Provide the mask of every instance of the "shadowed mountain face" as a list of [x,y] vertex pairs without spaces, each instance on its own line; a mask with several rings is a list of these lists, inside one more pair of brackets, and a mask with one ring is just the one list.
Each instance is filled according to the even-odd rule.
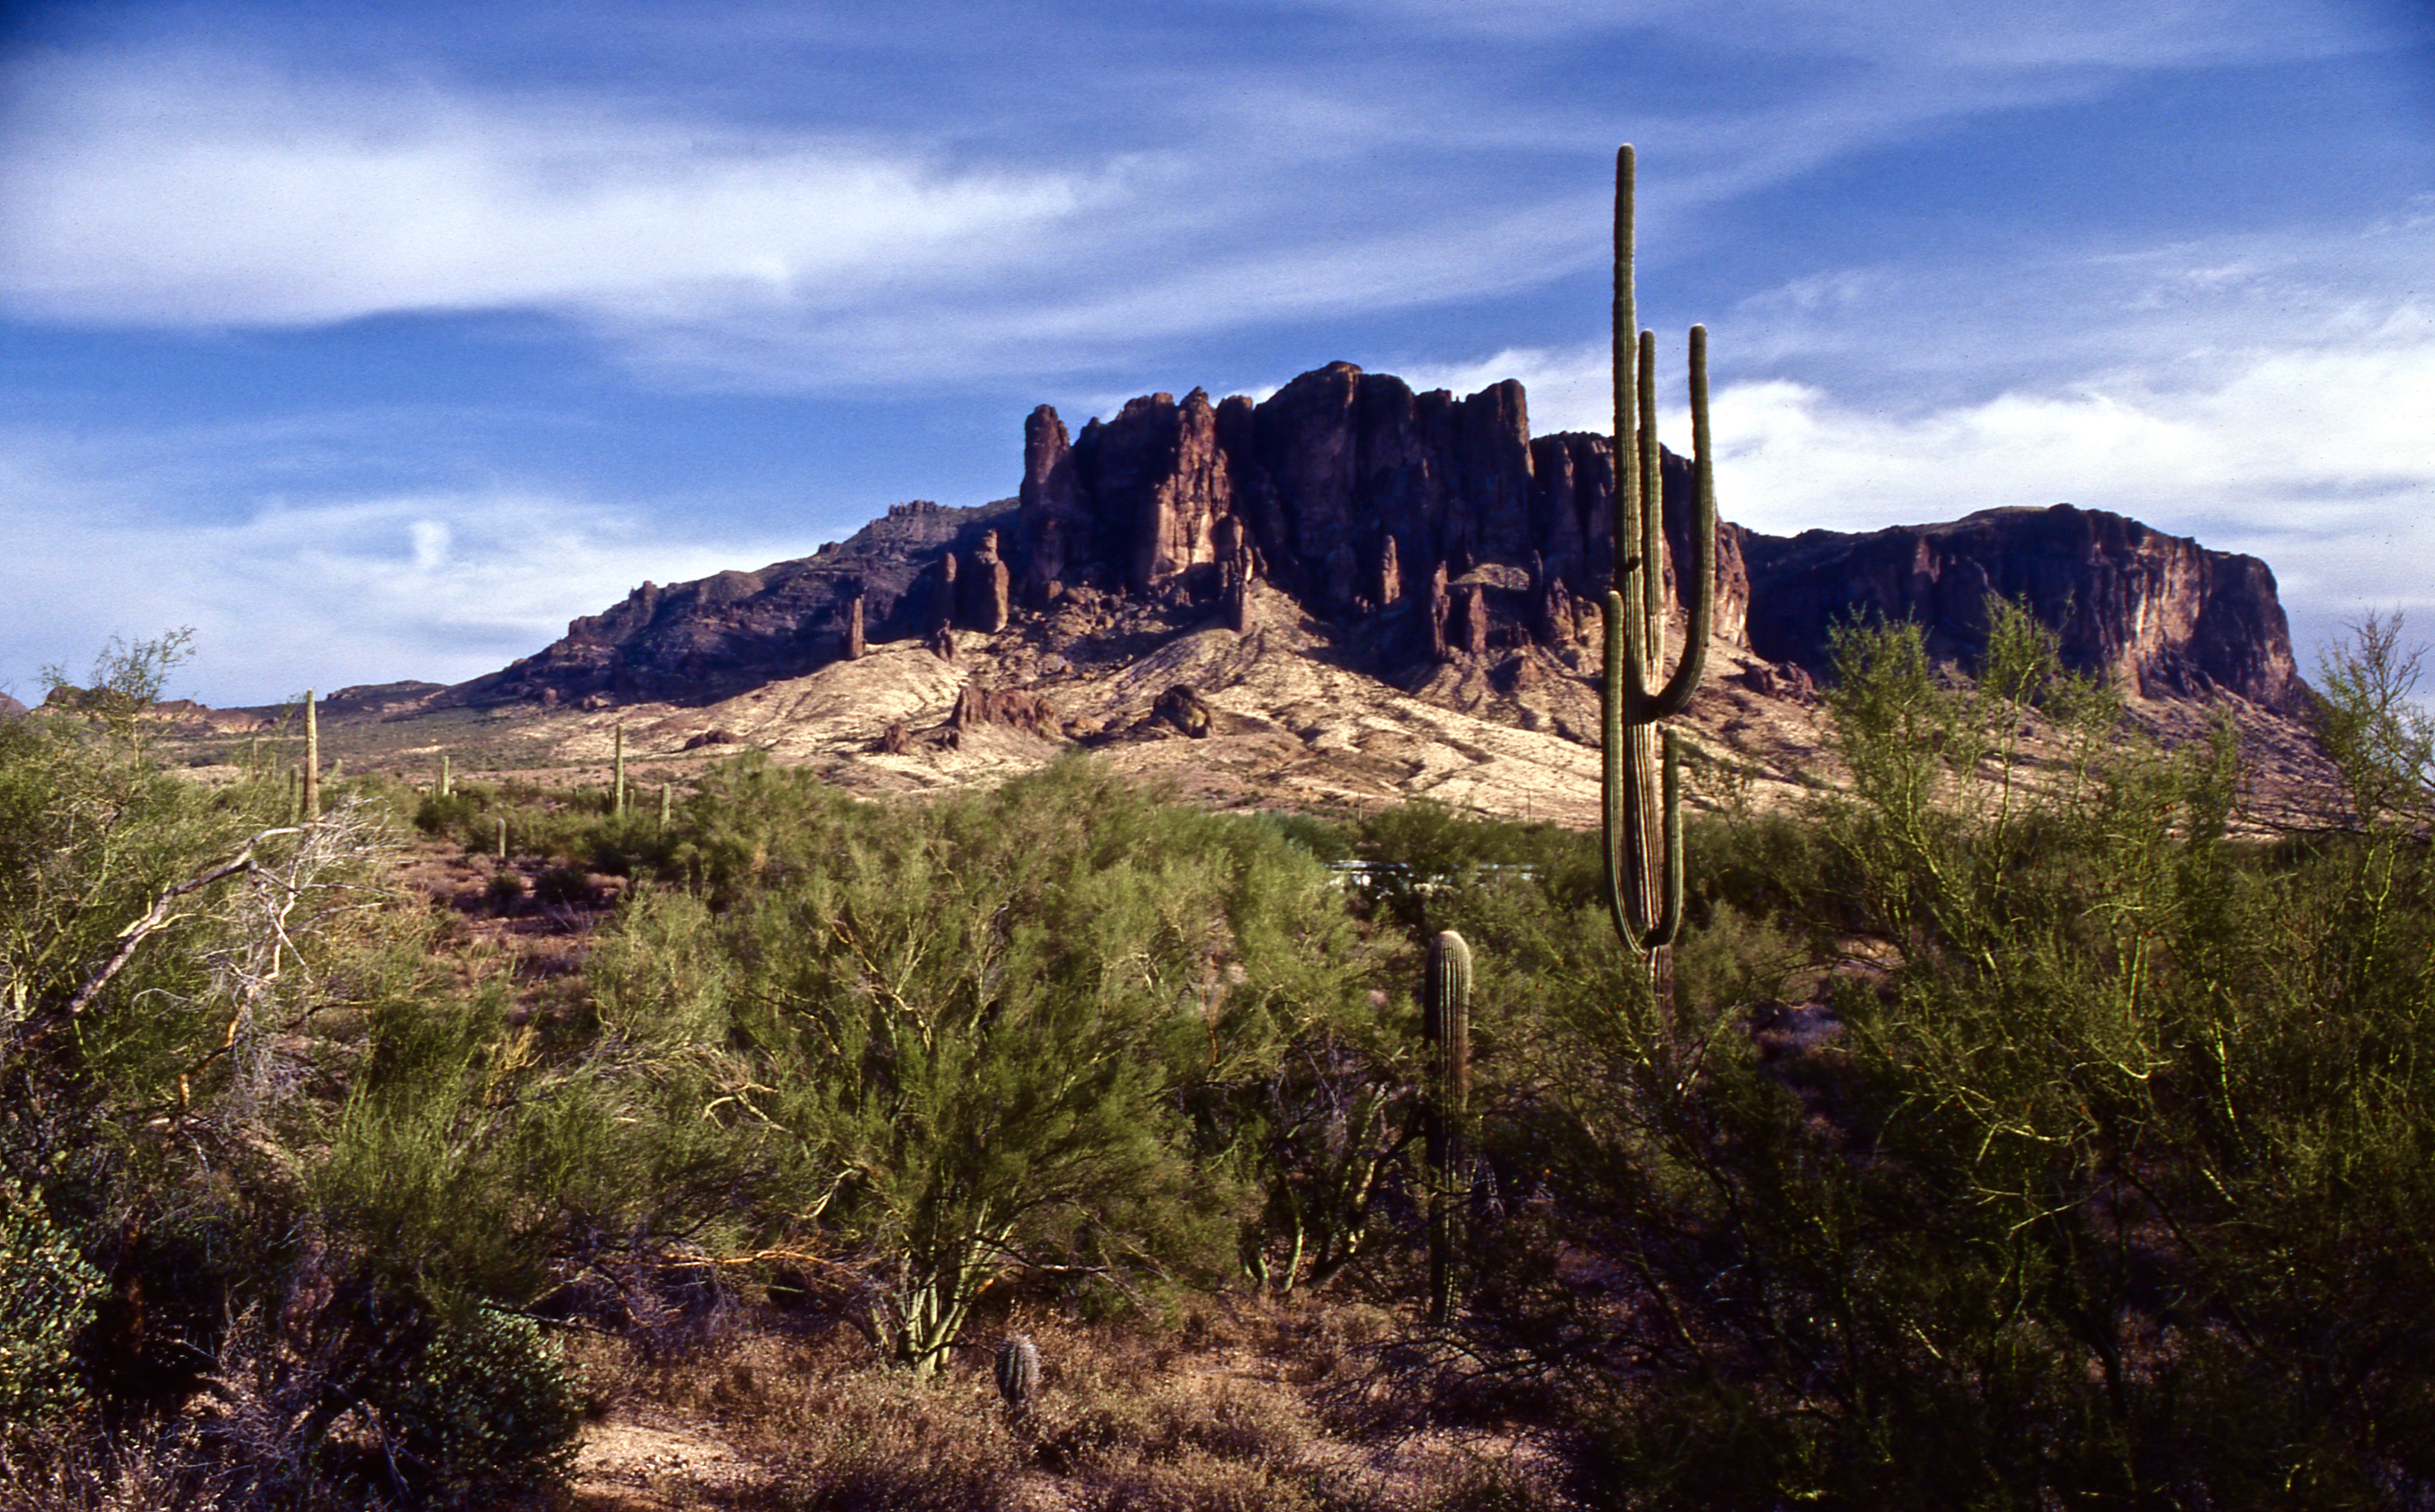
[[[1597,634],[1598,595],[1611,576],[1615,473],[1610,438],[1576,432],[1531,438],[1522,386],[1509,381],[1462,399],[1339,363],[1302,375],[1265,401],[1150,394],[1074,435],[1045,404],[1026,423],[1019,496],[973,509],[909,504],[809,558],[665,588],[648,584],[536,655],[448,692],[442,703],[705,703],[911,638],[951,646],[955,630],[993,632],[1095,604],[1126,603],[1225,619],[1240,631],[1252,593],[1283,597],[1360,647],[1369,671],[1402,687],[1420,687],[1443,668],[1531,650],[1567,659]],[[1826,669],[1829,627],[1850,614],[1918,619],[1935,654],[1970,663],[1983,644],[1988,593],[2023,599],[2080,669],[2109,671],[2148,699],[2203,700],[2228,693],[2262,710],[2293,715],[2305,702],[2271,573],[2256,558],[2212,551],[2118,516],[2060,505],[1856,535],[1814,531],[1785,541],[1719,522],[1716,642],[1804,685]],[[1670,563],[1689,549],[1690,467],[1668,453],[1663,466]]]
[[437,705],[528,702],[597,708],[633,701],[707,702],[773,679],[797,676],[859,652],[863,644],[924,635],[958,615],[958,589],[987,585],[993,575],[982,568],[959,585],[954,569],[981,555],[993,524],[1012,516],[1014,499],[975,507],[951,509],[923,500],[896,506],[844,542],[824,545],[812,557],[664,587],[647,581],[613,607],[570,623],[567,635],[531,657],[447,691]]

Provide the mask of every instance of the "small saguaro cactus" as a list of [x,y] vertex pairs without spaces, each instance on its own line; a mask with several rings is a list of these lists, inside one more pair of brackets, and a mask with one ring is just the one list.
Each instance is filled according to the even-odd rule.
[[1425,1127],[1428,1178],[1429,1276],[1428,1322],[1442,1325],[1451,1311],[1465,1150],[1463,1133],[1470,1090],[1468,1021],[1473,965],[1467,942],[1455,931],[1442,931],[1434,936],[1428,948],[1423,1025],[1429,1058]]
[[443,752],[440,757],[440,767],[438,796],[443,799],[451,797],[453,792],[453,771],[450,754]]
[[664,780],[660,785],[659,828],[664,833],[669,825],[672,812],[672,783]]
[[621,720],[614,728],[613,740],[612,813],[615,817],[623,818],[626,813],[626,768],[624,726]]
[[303,697],[305,753],[302,773],[302,818],[308,822],[318,819],[320,810],[319,781],[319,751],[315,691],[308,689]]
[[508,855],[508,821],[504,816],[498,816],[496,819],[496,860],[503,865]]
[[1685,641],[1675,672],[1652,692],[1663,659],[1667,609],[1664,585],[1665,538],[1654,385],[1655,335],[1637,328],[1633,269],[1634,151],[1627,145],[1618,152],[1615,218],[1613,341],[1615,486],[1614,588],[1605,595],[1604,659],[1601,689],[1603,852],[1611,910],[1619,936],[1644,965],[1662,1003],[1670,993],[1670,951],[1682,919],[1684,874],[1677,736],[1665,730],[1660,786],[1658,722],[1682,712],[1701,681],[1713,614],[1716,535],[1704,326],[1690,327],[1689,352],[1695,508],[1693,564],[1685,575]]
[[1018,1416],[1027,1415],[1037,1401],[1040,1388],[1040,1358],[1035,1345],[1027,1335],[1008,1336],[998,1352],[994,1371],[996,1386],[1009,1410]]

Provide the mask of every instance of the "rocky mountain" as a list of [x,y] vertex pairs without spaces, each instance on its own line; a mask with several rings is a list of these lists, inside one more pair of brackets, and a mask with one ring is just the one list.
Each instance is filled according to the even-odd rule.
[[[1425,684],[1441,666],[1534,648],[1563,657],[1596,632],[1598,591],[1611,577],[1615,472],[1610,438],[1578,432],[1531,437],[1523,387],[1509,380],[1461,399],[1338,362],[1297,378],[1265,401],[1149,394],[1073,436],[1052,407],[1040,406],[1025,424],[1023,481],[1017,498],[965,510],[909,503],[813,557],[664,588],[648,582],[533,657],[448,692],[440,702],[601,706],[645,700],[702,703],[863,654],[872,644],[980,631],[1107,599],[1218,616],[1241,628],[1248,590],[1260,583],[1369,647],[1371,669],[1401,686]],[[1719,522],[1716,639],[1804,684],[1826,670],[1828,627],[1852,612],[1922,621],[1936,654],[1968,663],[1983,640],[1986,594],[2016,596],[2061,634],[2066,658],[2154,699],[2233,696],[2267,712],[2294,713],[2303,695],[2271,571],[2256,558],[2212,551],[2118,516],[2060,505],[1857,535],[1813,531],[1786,541]],[[1669,533],[1667,590],[1677,592],[1672,561],[1688,550],[1690,467],[1669,452],[1661,458]]]
[[[1081,745],[1122,769],[1170,778],[1204,802],[1357,807],[1422,794],[1495,813],[1596,823],[1598,594],[1612,571],[1615,459],[1605,436],[1529,434],[1525,392],[1510,381],[1462,399],[1336,363],[1298,378],[1264,401],[1149,394],[1073,434],[1051,407],[1028,418],[1018,494],[971,509],[911,502],[807,558],[665,587],[648,582],[531,657],[458,687],[356,690],[388,751],[427,763],[509,730],[562,780],[595,781],[622,726],[627,756],[664,782],[744,745],[820,766],[833,781],[874,790],[912,790],[999,778]],[[1835,622],[1855,613],[1918,619],[1935,654],[1968,666],[1983,644],[1987,593],[2013,595],[2059,633],[2068,661],[2116,677],[2150,727],[2179,738],[2228,708],[2240,723],[2262,787],[2299,793],[2321,774],[2272,574],[2257,559],[2210,550],[2116,515],[2061,505],[1864,533],[1773,537],[1718,523],[1719,590],[1706,679],[1686,713],[1695,803],[1767,801],[1832,779],[1816,690]],[[1665,455],[1668,582],[1690,545],[1690,467]]]

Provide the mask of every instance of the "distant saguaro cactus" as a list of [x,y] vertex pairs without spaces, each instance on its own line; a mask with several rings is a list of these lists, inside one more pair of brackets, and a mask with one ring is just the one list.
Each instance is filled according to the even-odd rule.
[[319,819],[320,809],[319,776],[319,751],[315,691],[308,689],[303,697],[305,738],[305,754],[302,771],[302,818],[308,822]]
[[443,751],[440,758],[440,768],[438,796],[442,799],[451,798],[453,791],[453,773],[451,756]]
[[1451,930],[1438,933],[1429,945],[1424,1005],[1424,1037],[1429,1049],[1428,1082],[1425,1097],[1425,1140],[1428,1175],[1429,1277],[1428,1322],[1442,1324],[1452,1309],[1459,1209],[1463,1197],[1464,1127],[1470,1091],[1468,1019],[1472,976],[1471,952],[1460,935]]
[[615,727],[613,736],[613,793],[612,811],[614,817],[623,818],[626,813],[626,768],[624,726],[621,720]]
[[1605,596],[1604,662],[1601,690],[1603,850],[1611,912],[1619,936],[1643,962],[1662,1005],[1670,994],[1670,949],[1682,923],[1684,874],[1678,740],[1671,729],[1664,731],[1662,788],[1659,776],[1658,722],[1683,711],[1701,679],[1713,614],[1716,535],[1704,326],[1690,327],[1689,354],[1695,490],[1694,564],[1685,575],[1686,638],[1676,671],[1656,693],[1649,688],[1663,662],[1667,612],[1661,475],[1655,417],[1653,333],[1637,331],[1633,276],[1635,159],[1632,146],[1618,152],[1615,214],[1613,370],[1616,490],[1614,587]]
[[996,1387],[1010,1411],[1019,1416],[1028,1413],[1037,1400],[1040,1387],[1040,1358],[1035,1344],[1027,1336],[1018,1334],[1008,1337],[997,1354],[994,1371]]

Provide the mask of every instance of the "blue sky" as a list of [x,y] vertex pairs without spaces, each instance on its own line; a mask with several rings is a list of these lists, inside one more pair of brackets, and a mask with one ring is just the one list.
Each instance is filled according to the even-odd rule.
[[107,638],[194,625],[199,653],[172,688],[223,705],[390,678],[464,679],[533,650],[632,587],[807,554],[900,499],[976,504],[1014,491],[1024,414],[1052,402],[1074,426],[1142,391],[1263,392],[1335,358],[1466,391],[1511,375],[1528,385],[1534,429],[1604,428],[1605,238],[1614,146],[1640,151],[1643,316],[1675,354],[1691,320],[1712,328],[1722,512],[1757,529],[1858,528],[2069,500],[2265,558],[2277,570],[2302,654],[2370,609],[2402,609],[2435,634],[2435,19],[2415,0],[2012,0],[1948,5],[1399,0],[1203,4],[270,5],[213,3],[9,7],[0,56],[0,685],[37,697],[43,664],[81,667]]

